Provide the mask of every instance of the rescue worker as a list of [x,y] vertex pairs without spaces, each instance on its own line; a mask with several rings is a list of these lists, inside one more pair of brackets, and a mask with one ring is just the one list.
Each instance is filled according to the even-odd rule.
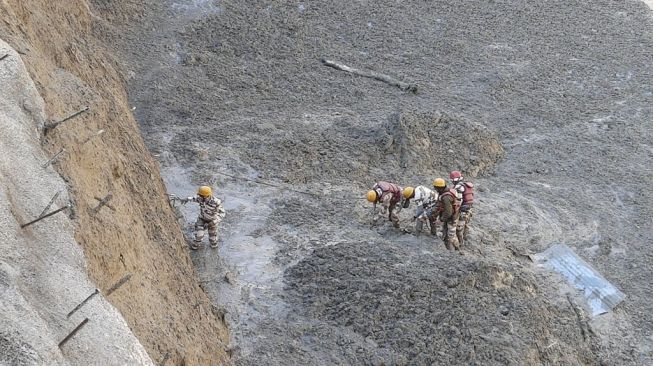
[[379,216],[373,219],[374,224],[388,215],[388,218],[392,223],[395,228],[399,228],[399,218],[397,214],[402,208],[395,210],[397,205],[401,200],[402,194],[402,188],[396,184],[382,181],[380,181],[374,185],[372,189],[367,192],[366,197],[368,201],[374,204],[374,212],[377,212],[376,207],[377,203],[382,203],[381,209],[378,213]]
[[436,236],[436,217],[434,208],[438,198],[438,193],[424,186],[419,186],[415,187],[407,187],[403,189],[402,194],[405,201],[403,205],[403,209],[409,207],[411,198],[416,203],[416,210],[413,219],[416,220],[415,230],[415,234],[418,235],[421,233],[424,223],[428,221],[431,234]]
[[209,238],[209,242],[212,248],[218,247],[218,225],[225,216],[225,211],[219,199],[213,196],[212,189],[208,186],[200,186],[196,196],[180,199],[183,204],[190,202],[195,202],[199,204],[199,214],[195,226],[195,239],[190,249],[196,250],[201,244],[205,234],[204,230],[208,228]]
[[474,185],[470,182],[466,182],[460,171],[452,171],[450,174],[450,179],[457,193],[457,198],[460,203],[460,213],[456,230],[457,237],[461,246],[463,245],[468,233],[468,225],[473,215],[472,208],[474,197]]
[[460,248],[456,234],[456,228],[459,212],[459,202],[456,197],[456,193],[455,189],[447,187],[446,182],[443,178],[436,178],[433,182],[434,188],[438,194],[438,207],[437,205],[438,218],[442,224],[442,236],[445,246],[449,250],[454,249],[459,251]]

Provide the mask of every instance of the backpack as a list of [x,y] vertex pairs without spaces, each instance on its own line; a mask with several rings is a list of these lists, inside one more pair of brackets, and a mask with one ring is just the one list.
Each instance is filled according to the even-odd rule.
[[463,185],[465,186],[465,190],[463,193],[462,202],[462,206],[465,207],[471,207],[473,203],[474,199],[474,187],[473,183],[469,182],[464,182]]
[[446,196],[451,196],[452,198],[453,211],[453,215],[456,215],[459,211],[461,207],[461,203],[457,198],[457,192],[454,188],[450,188],[446,190],[446,191],[439,195],[437,208],[437,212],[439,213],[443,211],[442,202],[442,198]]

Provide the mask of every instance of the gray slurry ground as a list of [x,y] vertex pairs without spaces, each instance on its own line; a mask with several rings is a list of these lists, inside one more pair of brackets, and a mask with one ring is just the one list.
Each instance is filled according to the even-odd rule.
[[[454,0],[432,3],[414,1],[369,3],[343,2],[312,3],[227,1],[146,2],[144,15],[129,26],[122,26],[114,40],[123,53],[131,98],[150,149],[158,155],[171,191],[192,192],[199,184],[215,183],[228,211],[218,251],[205,248],[193,255],[206,288],[230,320],[237,364],[387,364],[652,364],[653,304],[649,284],[653,271],[650,243],[651,194],[644,184],[652,180],[653,54],[653,19],[649,8],[640,1],[555,1],[543,2]],[[369,229],[369,206],[361,198],[366,188],[379,179],[397,180],[400,184],[424,184],[456,167],[476,178],[479,199],[471,238],[464,257],[448,253],[436,239],[398,233],[387,227]],[[591,320],[579,309],[578,298],[570,303],[555,277],[540,270],[513,253],[537,253],[559,242],[568,244],[625,293],[628,299],[612,314]],[[418,94],[406,93],[380,82],[347,74],[320,65],[322,56],[357,68],[378,71],[419,85]],[[222,176],[220,172],[274,182],[288,189],[264,186]],[[320,198],[294,193],[289,189],[316,192]],[[408,225],[409,212],[403,212],[404,225]]]

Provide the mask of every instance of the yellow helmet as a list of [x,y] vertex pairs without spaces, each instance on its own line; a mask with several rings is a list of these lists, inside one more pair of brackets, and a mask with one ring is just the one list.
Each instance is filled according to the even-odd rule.
[[210,197],[212,194],[212,189],[208,186],[200,186],[198,190],[198,195],[207,198],[205,197]]
[[372,190],[369,190],[366,195],[366,199],[370,202],[376,202],[377,198],[377,194],[376,191]]
[[409,199],[413,197],[414,195],[414,191],[415,191],[413,187],[406,187],[405,189],[404,187],[402,194],[405,199]]
[[436,178],[433,182],[433,186],[436,188],[442,188],[446,187],[446,183],[444,179],[442,178]]

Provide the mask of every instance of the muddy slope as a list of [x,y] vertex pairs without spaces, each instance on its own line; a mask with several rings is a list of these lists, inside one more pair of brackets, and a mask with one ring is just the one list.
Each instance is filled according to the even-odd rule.
[[[166,359],[169,364],[220,364],[228,360],[224,350],[227,340],[227,332],[199,285],[174,217],[169,210],[157,166],[143,143],[126,98],[125,87],[115,59],[91,34],[100,18],[92,13],[87,1],[4,1],[0,6],[0,37],[12,45],[20,54],[45,103],[46,116],[50,120],[57,120],[85,106],[91,111],[49,132],[43,141],[45,148],[52,156],[63,147],[68,152],[54,164],[68,184],[75,209],[76,240],[83,248],[89,275],[100,290],[105,291],[124,276],[131,274],[131,279],[107,298],[121,313],[154,362],[159,363]],[[113,194],[110,206],[96,210],[98,199]],[[105,131],[101,138],[87,139],[101,129]]]
[[[650,224],[652,196],[642,183],[650,181],[653,41],[650,10],[641,2],[522,2],[518,1],[368,2],[190,1],[147,2],[138,22],[114,21],[105,33],[121,55],[133,103],[148,146],[164,167],[164,178],[172,190],[189,191],[198,183],[216,182],[229,210],[219,253],[205,250],[193,257],[203,282],[220,305],[229,308],[241,364],[300,364],[316,358],[324,363],[419,364],[434,362],[468,364],[650,364],[653,324],[648,280],[651,276]],[[400,235],[384,228],[369,230],[369,207],[356,198],[377,179],[391,179],[403,184],[426,184],[454,167],[477,179],[480,200],[466,257],[449,256],[434,238]],[[611,315],[590,321],[550,277],[512,255],[542,250],[559,241],[570,245],[626,293],[629,299]],[[374,70],[419,85],[417,94],[321,66],[323,57],[362,69]],[[278,189],[224,176],[224,172],[252,179],[261,177],[287,188]],[[498,273],[509,273],[506,287],[492,285]],[[291,192],[288,188],[318,194],[318,198]],[[403,212],[405,226],[411,214]]]

